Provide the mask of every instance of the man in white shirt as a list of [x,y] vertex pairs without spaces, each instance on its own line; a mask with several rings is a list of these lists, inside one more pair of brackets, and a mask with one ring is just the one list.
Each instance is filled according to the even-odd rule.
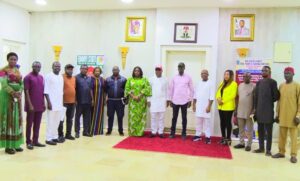
[[211,143],[211,138],[210,140],[211,134],[210,122],[211,112],[211,108],[214,98],[214,92],[212,84],[208,79],[209,74],[207,70],[202,70],[201,75],[202,80],[199,82],[195,90],[194,96],[193,107],[193,111],[196,112],[196,118],[197,116],[196,123],[196,134],[193,139],[193,141],[197,141],[202,140],[201,135],[204,129],[205,137],[205,141],[206,145]]
[[151,117],[151,133],[150,137],[152,138],[156,136],[157,132],[158,133],[160,138],[164,138],[163,132],[164,130],[164,118],[167,105],[167,100],[168,82],[166,78],[162,76],[162,67],[163,66],[159,65],[155,67],[155,73],[156,75],[150,78],[149,81],[152,88],[152,96],[148,98],[148,106],[150,107]]
[[44,94],[46,98],[47,102],[47,123],[46,140],[46,144],[51,145],[55,145],[59,142],[58,137],[58,127],[63,113],[64,115],[63,108],[63,84],[64,86],[63,77],[59,73],[61,69],[61,64],[58,62],[54,62],[52,66],[52,70],[54,71],[46,75],[45,79],[45,83]]

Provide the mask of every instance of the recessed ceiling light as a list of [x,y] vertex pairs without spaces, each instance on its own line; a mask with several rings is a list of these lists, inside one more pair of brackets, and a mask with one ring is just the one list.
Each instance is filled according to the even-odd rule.
[[124,3],[132,3],[134,1],[132,0],[120,0]]
[[41,5],[46,5],[47,3],[47,1],[45,0],[35,0],[36,4]]

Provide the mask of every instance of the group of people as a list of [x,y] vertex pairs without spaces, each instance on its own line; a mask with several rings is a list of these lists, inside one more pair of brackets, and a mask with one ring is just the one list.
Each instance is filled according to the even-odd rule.
[[[166,109],[169,105],[173,110],[173,114],[170,138],[175,138],[177,120],[180,108],[182,119],[182,129],[181,136],[184,141],[187,135],[186,131],[187,123],[187,110],[191,106],[196,116],[196,133],[192,141],[199,141],[203,139],[206,144],[211,144],[211,113],[213,102],[216,98],[219,113],[222,138],[219,143],[223,145],[231,145],[232,119],[233,115],[238,118],[240,141],[234,148],[250,151],[252,143],[253,122],[258,121],[259,147],[254,153],[263,153],[274,158],[283,158],[285,154],[285,148],[288,131],[290,134],[292,146],[291,153],[291,163],[297,163],[297,127],[300,122],[300,85],[293,81],[294,69],[288,66],[284,71],[286,82],[281,84],[278,91],[276,80],[271,79],[271,68],[267,66],[263,67],[262,72],[263,78],[256,85],[251,82],[251,74],[245,71],[243,84],[238,85],[234,80],[234,72],[230,70],[225,71],[224,79],[219,85],[215,95],[213,83],[209,79],[209,70],[201,70],[201,79],[194,88],[191,76],[185,73],[185,63],[178,63],[178,74],[168,81],[166,77],[162,76],[163,68],[159,65],[155,67],[155,75],[148,79],[143,75],[142,67],[134,67],[131,77],[127,79],[120,75],[119,67],[113,66],[112,75],[105,79],[101,76],[102,72],[100,67],[94,68],[92,77],[87,75],[88,65],[81,65],[79,75],[73,76],[74,66],[70,64],[66,65],[64,74],[60,75],[61,65],[58,61],[52,64],[52,72],[43,77],[40,73],[41,63],[36,61],[32,65],[32,71],[23,79],[17,67],[18,55],[12,52],[7,55],[8,66],[4,67],[0,72],[0,147],[4,147],[6,153],[11,154],[22,151],[23,135],[21,97],[23,88],[25,92],[26,132],[26,147],[31,150],[35,147],[44,147],[45,145],[39,142],[39,131],[43,112],[47,109],[46,144],[51,145],[56,145],[65,141],[65,139],[72,140],[80,137],[80,120],[82,116],[83,128],[82,135],[90,137],[104,133],[104,106],[107,105],[108,126],[106,135],[110,135],[113,129],[114,115],[117,114],[119,136],[124,136],[123,127],[124,108],[128,103],[128,136],[144,136],[147,118],[147,109],[150,108],[151,120],[151,131],[150,138],[157,136],[164,139],[164,122]],[[273,123],[278,122],[280,127],[279,142],[279,153],[272,156],[271,152]],[[75,137],[72,136],[73,119],[75,114]],[[274,117],[274,104],[278,100],[276,114]],[[66,133],[64,134],[64,122],[66,122]],[[267,141],[266,149],[264,143],[265,137]],[[244,138],[249,138],[246,144]]]
[[[227,70],[224,75],[224,80],[218,88],[216,97],[219,111],[222,135],[221,144],[230,145],[231,143],[232,120],[233,114],[237,117],[238,123],[240,142],[233,148],[240,149],[245,148],[246,151],[251,151],[251,148],[253,136],[253,127],[254,121],[257,121],[258,126],[259,148],[253,151],[256,153],[265,153],[266,156],[270,156],[273,158],[285,158],[285,150],[288,132],[289,132],[291,143],[291,156],[290,160],[293,164],[297,162],[297,146],[298,126],[300,122],[300,84],[299,84],[292,80],[295,73],[294,68],[288,67],[284,69],[284,77],[286,81],[280,85],[278,90],[276,81],[271,78],[271,68],[265,65],[262,69],[262,79],[255,84],[251,83],[251,75],[249,72],[245,72],[243,76],[243,82],[238,86],[234,79],[233,71]],[[279,124],[279,153],[272,155],[271,151],[272,145],[273,125],[275,122]],[[274,111],[274,103],[277,101],[276,114]],[[249,139],[245,144],[245,138]]]

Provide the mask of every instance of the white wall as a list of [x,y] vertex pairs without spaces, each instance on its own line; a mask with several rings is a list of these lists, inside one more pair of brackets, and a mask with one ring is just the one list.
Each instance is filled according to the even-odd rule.
[[26,11],[22,9],[0,2],[0,22],[1,26],[0,31],[0,53],[1,51],[0,60],[0,67],[2,67],[7,64],[7,63],[6,59],[3,59],[2,51],[3,49],[3,44],[6,40],[22,44],[23,46],[23,51],[22,56],[19,57],[19,63],[21,66],[21,71],[24,75],[29,69],[29,67],[27,63],[29,54],[28,52],[29,48],[29,41],[30,19],[30,14]]
[[[292,63],[273,63],[272,66],[273,78],[279,82],[283,82],[283,70],[285,66],[294,66],[296,70],[295,80],[300,80],[300,73],[298,73],[297,69],[300,65],[300,46],[299,42],[300,38],[300,8],[272,8],[268,9],[221,9],[220,12],[219,44],[218,65],[218,80],[221,81],[223,73],[225,69],[234,69],[237,56],[236,51],[237,48],[243,47],[250,48],[250,57],[273,59],[274,50],[273,46],[276,41],[290,42],[293,43],[293,59]],[[253,42],[230,42],[230,18],[231,14],[255,14],[255,38]]]
[[[52,50],[52,45],[62,45],[63,48],[60,59],[63,65],[70,63],[75,64],[77,55],[93,55],[104,54],[106,59],[104,69],[104,73],[106,76],[110,75],[112,66],[117,65],[121,67],[121,57],[118,46],[125,45],[130,47],[127,59],[126,71],[120,72],[126,76],[131,75],[134,66],[139,65],[145,70],[145,75],[149,74],[149,70],[148,67],[152,67],[154,63],[155,22],[156,20],[156,14],[155,10],[142,10],[138,11],[132,10],[130,11],[112,11],[78,12],[66,12],[44,13],[33,13],[31,20],[31,39],[32,44],[30,50],[30,56],[32,60],[39,60],[43,62],[43,67],[42,71],[45,73],[51,71],[51,65],[53,61],[54,54]],[[147,16],[147,35],[145,43],[125,43],[125,22],[127,16]]]
[[[204,67],[209,69],[210,74],[210,78],[215,84],[216,75],[216,71],[218,48],[218,41],[219,19],[219,8],[189,8],[187,9],[183,8],[178,9],[158,9],[156,19],[157,17],[156,24],[156,54],[156,63],[161,63],[161,46],[166,45],[170,45],[187,46],[191,45],[207,47],[211,47],[211,59],[205,61],[211,61],[211,67]],[[174,35],[174,23],[198,23],[198,40],[196,44],[184,43],[173,43]],[[219,131],[218,123],[214,122],[213,131],[216,135]],[[199,77],[193,79],[200,80],[200,73],[201,71],[199,67]],[[180,117],[178,122],[181,122]],[[211,118],[214,119],[215,115]],[[177,71],[176,69],[173,71]],[[196,84],[196,82],[193,83]]]

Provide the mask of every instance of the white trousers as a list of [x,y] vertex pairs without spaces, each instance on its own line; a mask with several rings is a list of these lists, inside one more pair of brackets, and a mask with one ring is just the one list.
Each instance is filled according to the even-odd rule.
[[204,132],[206,137],[211,137],[210,122],[210,118],[197,117],[196,120],[196,136],[201,136],[202,132],[203,134]]
[[61,120],[62,116],[62,111],[52,111],[48,110],[47,113],[47,122],[46,127],[47,125],[46,136],[46,140],[49,141],[53,140],[58,138],[58,130],[59,124]]
[[163,134],[164,128],[164,120],[165,112],[152,112],[151,115],[151,126],[152,134],[157,134],[155,133],[162,134]]

